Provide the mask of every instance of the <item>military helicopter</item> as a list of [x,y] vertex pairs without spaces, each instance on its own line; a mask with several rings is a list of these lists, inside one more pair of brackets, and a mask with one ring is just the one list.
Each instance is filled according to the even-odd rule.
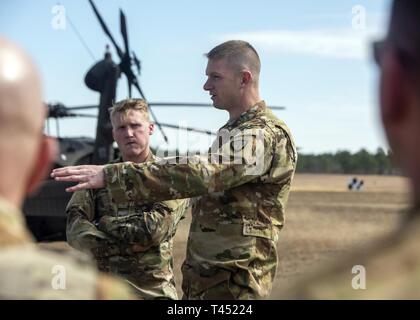
[[[124,51],[120,48],[109,30],[97,8],[92,0],[88,1],[103,30],[113,45],[120,60],[119,64],[114,63],[108,45],[103,59],[93,65],[86,74],[84,81],[88,88],[100,93],[99,105],[92,105],[68,107],[61,103],[47,104],[48,110],[48,117],[46,121],[46,130],[48,135],[50,128],[50,119],[55,119],[56,125],[57,139],[59,143],[59,156],[53,164],[54,168],[72,165],[89,164],[103,164],[107,163],[118,155],[118,149],[113,145],[112,130],[108,109],[115,100],[117,83],[121,75],[125,75],[128,85],[128,97],[132,97],[133,86],[142,99],[148,101],[149,111],[155,124],[167,143],[169,137],[165,134],[164,127],[211,135],[216,135],[209,130],[189,127],[180,127],[176,125],[160,122],[152,110],[157,107],[184,107],[205,108],[213,106],[205,103],[159,102],[149,102],[145,96],[133,67],[137,69],[138,76],[141,70],[141,63],[133,51],[130,52],[125,14],[120,8],[120,30],[124,45]],[[61,241],[65,240],[66,221],[65,208],[72,195],[64,191],[71,183],[56,182],[52,179],[46,179],[37,195],[27,198],[24,204],[24,211],[28,226],[38,241]],[[64,138],[60,136],[59,119],[80,117],[98,118],[95,138],[81,137]],[[98,109],[98,116],[78,112],[88,109]],[[271,107],[269,108],[283,110],[284,107]]]

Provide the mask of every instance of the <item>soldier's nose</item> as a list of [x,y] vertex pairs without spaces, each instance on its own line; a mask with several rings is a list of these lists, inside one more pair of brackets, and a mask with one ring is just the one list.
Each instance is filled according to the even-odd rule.
[[133,134],[133,130],[132,130],[129,128],[126,132],[126,136],[131,137]]
[[209,91],[211,89],[209,84],[208,81],[206,81],[203,86],[203,88],[205,91]]

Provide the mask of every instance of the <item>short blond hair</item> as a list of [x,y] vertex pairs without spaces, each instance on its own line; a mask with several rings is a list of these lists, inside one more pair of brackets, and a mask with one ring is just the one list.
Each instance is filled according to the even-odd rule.
[[109,109],[111,121],[112,122],[113,117],[118,113],[123,113],[121,114],[127,115],[128,111],[131,110],[136,110],[141,112],[145,117],[147,121],[150,121],[149,117],[148,106],[147,102],[145,100],[141,99],[126,99],[116,103]]

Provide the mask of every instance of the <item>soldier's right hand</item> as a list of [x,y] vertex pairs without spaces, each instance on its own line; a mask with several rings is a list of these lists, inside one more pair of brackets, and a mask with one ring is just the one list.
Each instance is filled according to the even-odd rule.
[[60,168],[54,169],[50,175],[57,181],[78,182],[78,184],[72,187],[66,188],[66,192],[73,192],[78,190],[87,189],[96,189],[105,187],[105,182],[104,165],[83,165],[79,166],[71,166]]

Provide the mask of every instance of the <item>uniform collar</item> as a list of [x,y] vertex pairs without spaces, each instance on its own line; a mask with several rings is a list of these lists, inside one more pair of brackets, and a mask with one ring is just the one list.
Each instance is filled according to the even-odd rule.
[[147,157],[145,162],[151,162],[156,161],[157,157],[155,156],[151,150],[149,150],[149,152],[148,157]]
[[0,197],[0,247],[11,245],[22,244],[34,241],[32,236],[28,230],[22,213],[21,211],[8,201]]
[[248,121],[254,118],[261,111],[266,109],[266,105],[264,100],[260,100],[262,101],[257,102],[252,108],[242,113],[238,118],[229,120],[223,128],[228,127],[236,127],[243,123]]
[[[153,154],[152,150],[149,149],[149,152],[147,157],[145,161],[143,162],[153,162],[157,160],[157,157]],[[119,163],[124,162],[121,155],[118,158],[111,162],[114,163]]]

